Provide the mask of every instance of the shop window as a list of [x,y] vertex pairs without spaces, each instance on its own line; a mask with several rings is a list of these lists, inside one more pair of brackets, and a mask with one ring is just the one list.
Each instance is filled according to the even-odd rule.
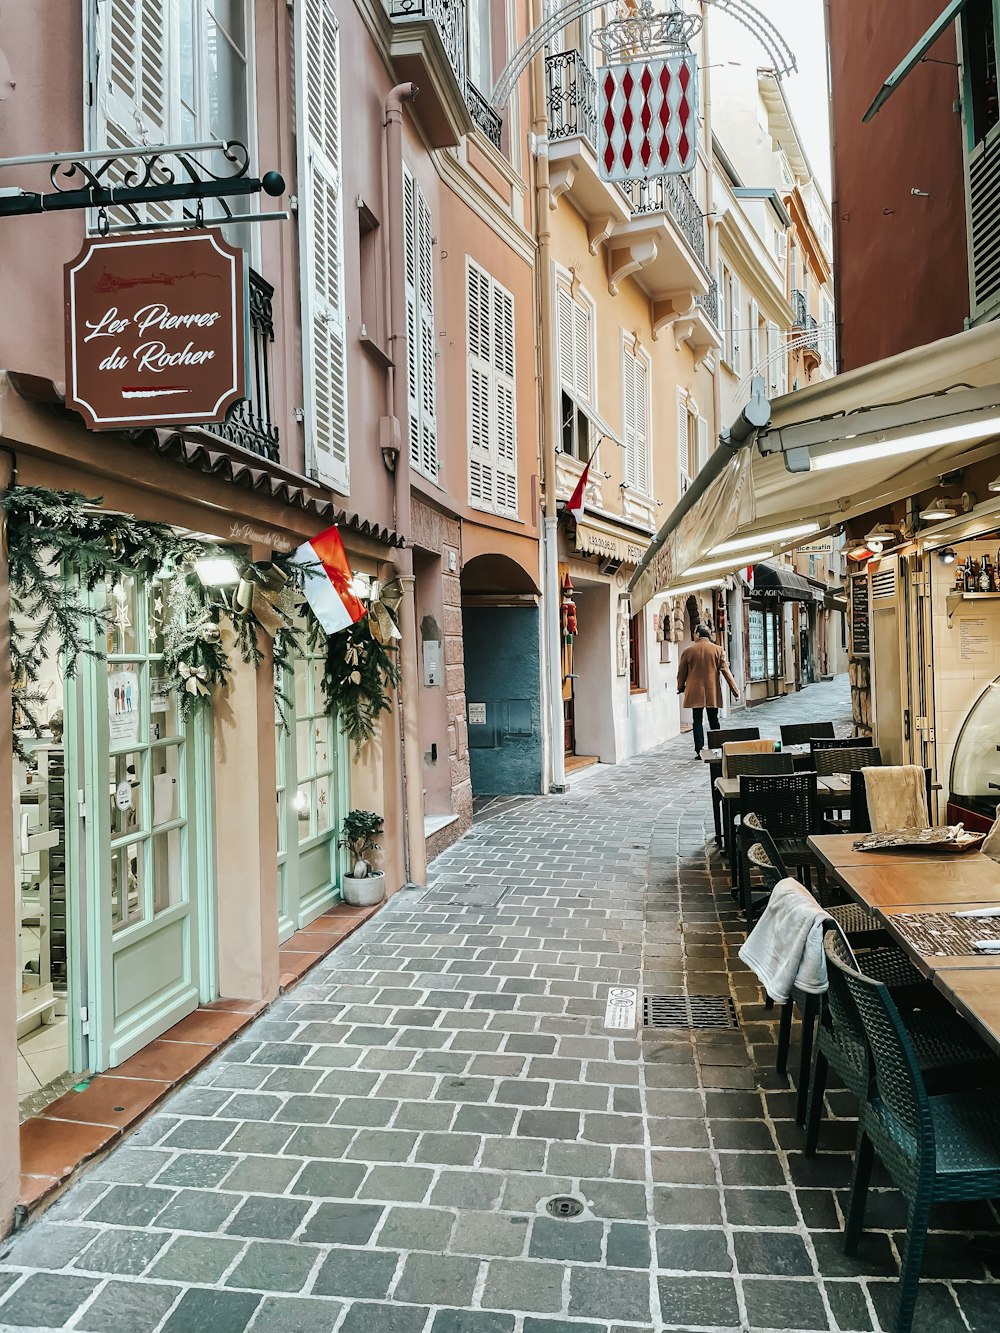
[[629,659],[630,687],[632,692],[641,692],[646,689],[645,670],[643,612],[630,616],[629,625]]
[[967,111],[973,144],[979,144],[1000,119],[1000,102],[998,98],[998,88],[995,21],[993,0],[969,0],[963,14],[963,55],[965,66]]

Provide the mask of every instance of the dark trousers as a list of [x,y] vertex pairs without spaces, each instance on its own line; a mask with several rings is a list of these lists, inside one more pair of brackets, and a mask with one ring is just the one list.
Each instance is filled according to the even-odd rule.
[[696,751],[699,755],[701,751],[705,746],[705,736],[703,718],[703,714],[707,711],[709,730],[717,730],[719,726],[719,708],[692,708],[694,746]]

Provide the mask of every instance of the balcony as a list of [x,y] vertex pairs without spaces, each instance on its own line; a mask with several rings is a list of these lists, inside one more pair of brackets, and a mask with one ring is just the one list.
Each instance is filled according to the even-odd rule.
[[609,286],[614,295],[624,277],[632,275],[654,300],[654,320],[660,323],[690,312],[699,296],[709,296],[711,283],[705,264],[705,239],[704,216],[695,196],[683,176],[673,175],[627,184],[625,191],[631,205],[631,221],[616,230],[611,248]]
[[209,425],[205,429],[250,452],[273,462],[280,462],[279,433],[271,418],[270,385],[270,345],[275,340],[272,310],[273,287],[251,268],[249,275],[249,320],[250,332],[248,397],[235,405],[224,423]]
[[549,161],[550,189],[553,206],[564,193],[587,223],[591,253],[596,254],[601,242],[607,240],[615,228],[627,220],[628,210],[621,192],[600,177],[596,154],[597,114],[597,88],[595,76],[583,55],[576,50],[547,54],[545,63],[549,134]]
[[803,364],[808,372],[817,369],[822,362],[822,355],[820,347],[819,328],[818,322],[813,316],[805,314],[804,333],[798,336],[797,342],[803,357]]
[[[455,147],[478,123],[469,103],[466,69],[466,0],[386,0],[390,23],[389,50],[395,72],[401,82],[411,81],[421,90],[413,106],[413,114],[420,121],[431,147]],[[489,109],[476,92],[484,116]]]
[[466,101],[472,120],[496,150],[500,151],[502,146],[502,119],[493,109],[478,88],[470,81],[466,79]]
[[794,326],[801,329],[805,329],[808,316],[808,299],[806,293],[798,289],[791,289],[791,304],[794,314]]
[[679,302],[654,303],[654,337],[659,337],[666,326],[672,328],[676,349],[686,342],[694,354],[696,366],[702,364],[710,353],[721,349],[723,340],[718,326],[719,316],[719,290],[717,281],[712,277],[707,293],[696,295],[687,310],[679,309]]

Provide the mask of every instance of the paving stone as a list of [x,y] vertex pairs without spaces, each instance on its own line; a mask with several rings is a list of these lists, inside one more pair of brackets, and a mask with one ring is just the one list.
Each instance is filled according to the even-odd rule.
[[394,1291],[394,1299],[411,1302],[462,1307],[471,1302],[479,1271],[479,1261],[436,1254],[412,1254],[407,1259]]
[[518,1137],[575,1141],[580,1133],[580,1116],[570,1111],[541,1110],[523,1110],[518,1120],[516,1130]]
[[515,1320],[513,1315],[493,1314],[477,1311],[455,1310],[441,1310],[435,1315],[430,1333],[512,1333]]
[[451,1103],[428,1103],[402,1102],[392,1124],[393,1129],[424,1131],[446,1131],[451,1125],[455,1115],[455,1105]]
[[481,1146],[481,1139],[474,1135],[454,1132],[449,1134],[429,1133],[421,1135],[415,1155],[415,1161],[448,1165],[470,1165],[475,1161]]
[[[343,1156],[358,1132],[352,1128],[330,1126],[322,1127],[307,1126],[296,1130],[287,1141],[284,1147],[285,1154],[306,1158],[339,1158]],[[255,1148],[248,1151],[267,1151]]]
[[170,1153],[165,1150],[129,1146],[121,1147],[102,1161],[95,1164],[89,1172],[90,1179],[121,1183],[142,1184],[155,1178],[157,1174],[171,1159]]
[[[825,1287],[830,1306],[835,1319],[841,1330],[851,1333],[871,1333],[874,1328],[862,1285],[856,1282],[825,1280]],[[981,1331],[971,1319],[969,1324],[975,1333],[983,1333],[987,1325],[984,1324]],[[996,1310],[993,1293],[991,1293],[992,1319],[995,1324]]]
[[417,1135],[413,1133],[384,1130],[364,1129],[357,1133],[346,1154],[349,1158],[372,1162],[404,1162],[409,1157],[417,1140]]
[[158,1326],[180,1292],[179,1287],[156,1284],[144,1284],[111,1281],[107,1284],[75,1324],[75,1328],[90,1333],[151,1333]]
[[518,1112],[511,1107],[475,1105],[464,1105],[459,1108],[452,1127],[455,1133],[467,1133],[481,1135],[508,1135],[512,1131]]
[[759,1226],[792,1227],[797,1224],[797,1217],[790,1191],[782,1189],[726,1189],[724,1195],[728,1222],[733,1226]]
[[600,1221],[554,1219],[536,1216],[532,1226],[528,1254],[532,1258],[595,1263],[601,1260],[604,1228]]
[[74,1267],[87,1271],[110,1274],[137,1275],[143,1271],[167,1242],[167,1237],[162,1234],[125,1228],[106,1229],[76,1260]]
[[532,1140],[516,1139],[487,1139],[483,1141],[481,1167],[507,1171],[541,1171],[545,1165],[546,1152],[549,1146],[545,1140]]
[[399,1262],[400,1254],[381,1250],[362,1251],[337,1248],[329,1254],[318,1273],[312,1288],[315,1293],[349,1298],[380,1299],[385,1297],[394,1278]]
[[255,1326],[262,1333],[330,1333],[336,1323],[342,1308],[341,1303],[329,1300],[295,1297],[267,1296],[261,1303]]
[[244,1247],[244,1241],[220,1237],[175,1235],[168,1249],[161,1252],[149,1272],[149,1276],[191,1284],[216,1282]]
[[238,1126],[225,1143],[226,1151],[233,1153],[262,1154],[276,1154],[282,1152],[292,1136],[293,1126],[288,1124],[264,1122],[250,1122]]
[[528,1231],[529,1217],[502,1213],[461,1211],[455,1220],[450,1249],[457,1253],[481,1256],[485,1258],[520,1256],[523,1252]]
[[305,1246],[261,1241],[251,1243],[235,1269],[226,1279],[226,1286],[248,1288],[260,1291],[283,1292],[298,1292],[305,1286],[319,1252]]
[[616,1222],[608,1228],[606,1247],[607,1264],[612,1267],[624,1268],[649,1269],[651,1262],[650,1232],[648,1226]]
[[656,1236],[657,1263],[660,1269],[684,1273],[729,1273],[734,1266],[729,1251],[725,1234],[722,1230],[657,1229]]
[[697,1187],[656,1187],[653,1194],[655,1220],[659,1223],[671,1225],[721,1225],[722,1215],[720,1192],[716,1189]]
[[289,1193],[296,1195],[304,1195],[316,1198],[351,1198],[356,1195],[366,1175],[367,1167],[356,1163],[320,1161],[306,1163],[294,1183],[290,1186]]
[[189,1152],[180,1154],[156,1177],[156,1184],[164,1186],[197,1186],[208,1187],[220,1184],[238,1160],[235,1156],[228,1154],[201,1152]]
[[646,1190],[643,1185],[597,1180],[580,1180],[580,1192],[588,1201],[593,1212],[599,1217],[628,1220],[645,1220],[647,1216]]
[[744,1281],[743,1290],[748,1316],[753,1327],[795,1329],[800,1333],[811,1333],[815,1330],[825,1332],[830,1327],[819,1291],[812,1282],[762,1279]]
[[650,1319],[650,1292],[649,1281],[645,1274],[641,1275],[622,1269],[573,1267],[571,1271],[569,1313],[577,1316],[627,1320],[636,1322]]
[[495,1205],[499,1198],[504,1184],[504,1177],[498,1173],[486,1172],[475,1173],[454,1171],[443,1171],[432,1191],[429,1201],[434,1205],[473,1209],[489,1208]]
[[214,1333],[243,1333],[252,1319],[261,1299],[260,1294],[233,1292],[190,1287],[182,1296],[163,1326],[162,1333],[191,1333],[195,1330],[205,1330]]
[[703,1276],[661,1276],[657,1280],[662,1318],[669,1325],[706,1327],[715,1330],[740,1329],[741,1325],[735,1283],[730,1278]]
[[155,1220],[155,1226],[169,1230],[184,1230],[210,1233],[220,1231],[226,1219],[242,1201],[243,1196],[234,1193],[214,1192],[187,1189],[179,1191]]
[[[383,1209],[377,1205],[347,1202],[323,1203],[311,1216],[300,1239],[310,1243],[352,1245],[367,1245],[382,1216]],[[302,1204],[303,1216],[309,1205]]]
[[365,1127],[383,1127],[389,1124],[398,1109],[398,1103],[391,1099],[375,1097],[369,1098],[345,1097],[332,1115],[332,1119],[335,1124],[349,1125]]
[[355,1303],[349,1307],[343,1321],[339,1326],[338,1333],[421,1333],[430,1310],[426,1307],[381,1303]]
[[229,1234],[279,1240],[288,1239],[297,1231],[310,1206],[307,1202],[295,1199],[283,1199],[263,1197],[249,1197],[225,1228]]
[[8,1294],[0,1305],[0,1327],[61,1328],[98,1286],[98,1280],[64,1273],[30,1273],[16,1290]]
[[96,1226],[76,1225],[51,1222],[46,1216],[17,1238],[16,1262],[23,1267],[53,1270],[62,1269],[83,1253],[88,1245],[102,1233]]
[[522,1106],[544,1106],[549,1096],[549,1083],[505,1080],[499,1084],[496,1093],[496,1102]]
[[562,1264],[499,1259],[489,1263],[481,1301],[484,1308],[510,1310],[516,1312],[556,1312],[562,1308]]
[[741,1273],[771,1276],[807,1276],[812,1274],[812,1265],[801,1237],[787,1233],[755,1229],[751,1231],[736,1231],[732,1237],[738,1266]]

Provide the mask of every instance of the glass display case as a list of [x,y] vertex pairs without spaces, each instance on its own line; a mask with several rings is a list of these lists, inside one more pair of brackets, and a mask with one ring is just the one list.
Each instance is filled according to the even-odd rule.
[[1000,677],[985,689],[971,709],[959,733],[953,754],[949,786],[949,821],[963,820],[970,828],[987,827],[993,820],[1000,801]]

